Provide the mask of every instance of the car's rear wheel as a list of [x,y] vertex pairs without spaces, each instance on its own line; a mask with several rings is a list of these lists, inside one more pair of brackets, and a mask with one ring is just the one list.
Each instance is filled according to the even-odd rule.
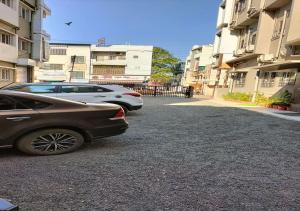
[[66,129],[45,129],[36,131],[26,135],[16,142],[16,148],[23,152],[28,154],[39,155],[54,155],[66,153],[71,152],[79,148],[84,142],[84,137],[79,133],[72,130]]

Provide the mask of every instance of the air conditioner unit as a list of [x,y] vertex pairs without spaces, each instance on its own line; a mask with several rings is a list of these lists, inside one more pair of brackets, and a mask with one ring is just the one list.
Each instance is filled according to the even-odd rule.
[[255,45],[248,45],[246,48],[246,52],[248,53],[252,53],[254,51],[255,47]]
[[245,53],[245,49],[238,49],[234,51],[234,56],[238,56],[236,57],[241,56]]
[[272,54],[266,54],[264,55],[260,55],[258,58],[258,62],[261,63],[272,63],[274,60],[274,55]]

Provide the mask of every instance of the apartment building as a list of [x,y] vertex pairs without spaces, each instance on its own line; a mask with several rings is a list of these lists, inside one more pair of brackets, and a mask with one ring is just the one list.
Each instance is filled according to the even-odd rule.
[[15,74],[16,66],[18,55],[18,39],[17,30],[19,26],[18,11],[19,5],[19,1],[13,0],[1,0],[0,3],[0,87],[4,86],[11,83],[15,80]]
[[43,0],[19,0],[19,30],[17,31],[18,37],[18,56],[16,74],[16,83],[32,82],[35,80],[34,76],[34,72],[39,70],[43,63],[49,60],[49,44],[50,36],[43,28],[43,19],[51,15],[51,11],[44,2]]
[[213,47],[213,45],[197,45],[193,46],[186,60],[185,69],[184,75],[182,79],[182,85],[185,86],[193,86],[196,90],[200,89],[203,85],[203,74],[206,68],[206,66],[212,63]]
[[42,62],[48,60],[47,49],[47,44],[50,36],[43,30],[42,26],[43,26],[42,22],[45,17],[51,13],[50,9],[45,4],[42,0],[1,0],[0,3],[0,86],[4,86],[16,82],[33,82],[33,73],[35,69],[38,69]]
[[41,69],[37,73],[37,80],[41,82],[85,82],[89,82],[91,69],[91,44],[86,44],[64,43],[50,43],[50,52],[49,61],[44,63]]
[[267,96],[275,96],[284,91],[287,90],[294,94],[295,103],[300,104],[300,30],[299,26],[300,18],[300,0],[235,0],[232,19],[230,26],[230,30],[238,34],[238,40],[234,54],[235,58],[226,62],[232,66],[229,92],[245,92],[254,93],[254,98],[256,93],[263,93]]
[[102,46],[92,45],[91,50],[92,54],[92,58],[91,63],[92,67],[91,82],[96,83],[104,83],[133,84],[140,84],[150,79],[151,72],[152,66],[152,62],[153,46],[124,45],[120,45]]
[[205,94],[210,96],[214,95],[217,90],[218,94],[222,94],[224,91],[227,92],[227,88],[229,84],[229,70],[232,68],[226,62],[234,58],[233,52],[236,48],[236,45],[238,37],[236,32],[231,30],[229,25],[231,21],[232,16],[235,3],[235,0],[222,0],[219,8],[217,21],[215,38],[213,50],[213,62],[206,72],[209,72],[208,76],[208,80],[206,80],[205,87]]

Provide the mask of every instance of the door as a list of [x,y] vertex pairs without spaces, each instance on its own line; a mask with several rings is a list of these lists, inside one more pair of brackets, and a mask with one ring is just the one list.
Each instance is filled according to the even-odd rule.
[[31,121],[36,121],[39,117],[39,113],[31,109],[16,101],[11,97],[8,97],[4,95],[0,95],[0,126],[1,130],[0,135],[0,146],[11,145],[14,138],[17,135],[22,131],[29,127]]
[[33,81],[33,67],[27,67],[27,83],[32,83]]
[[62,85],[58,94],[57,95],[58,98],[60,98],[81,102],[94,103],[103,102],[109,100],[111,95],[109,90],[107,90],[98,86],[88,85]]

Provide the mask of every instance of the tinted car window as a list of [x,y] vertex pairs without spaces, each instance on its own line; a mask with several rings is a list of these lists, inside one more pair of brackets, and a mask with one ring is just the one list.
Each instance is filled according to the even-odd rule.
[[2,97],[0,97],[0,110],[11,110],[15,109],[15,107],[14,102],[6,98]]
[[27,109],[29,108],[24,105],[8,98],[4,97],[0,97],[0,110],[8,110],[23,109]]
[[51,104],[48,103],[35,100],[28,99],[19,97],[13,97],[17,102],[17,106],[19,107],[18,103],[19,104],[31,109],[41,109],[49,107]]
[[62,86],[61,92],[64,93],[85,93],[102,92],[107,92],[110,91],[101,87],[95,86]]
[[13,88],[9,88],[12,90],[24,92],[35,93],[55,93],[56,89],[56,86],[52,85],[30,85],[28,86],[24,86]]

